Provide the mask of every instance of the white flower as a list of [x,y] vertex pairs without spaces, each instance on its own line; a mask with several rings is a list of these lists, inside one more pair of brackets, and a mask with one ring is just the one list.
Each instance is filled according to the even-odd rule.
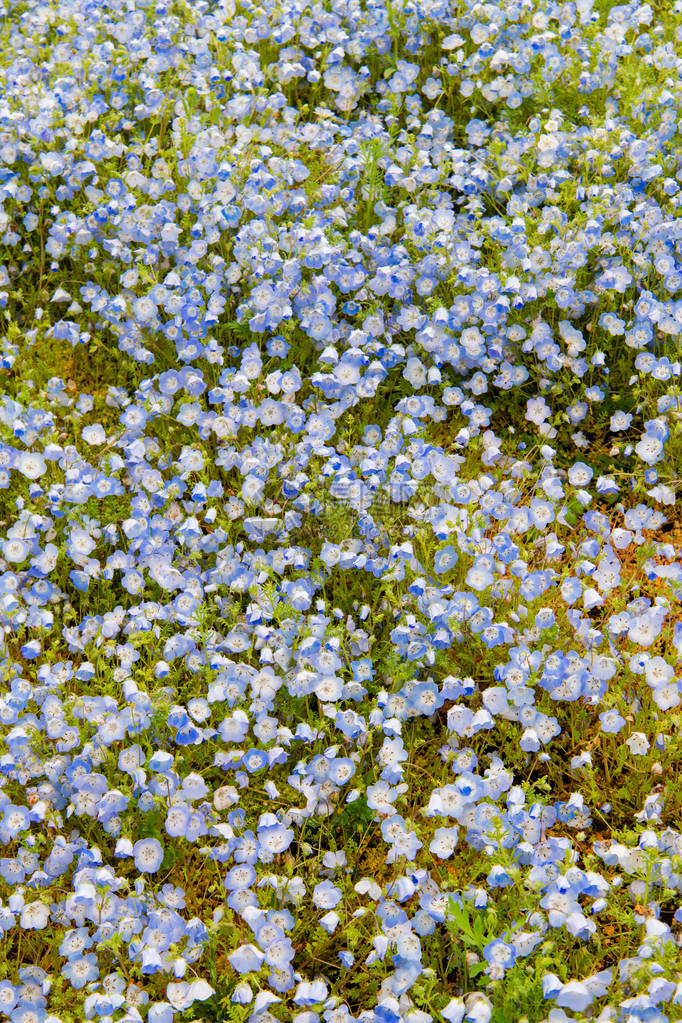
[[626,741],[626,744],[632,754],[638,756],[643,755],[649,750],[650,746],[649,740],[644,733],[638,732],[633,732]]

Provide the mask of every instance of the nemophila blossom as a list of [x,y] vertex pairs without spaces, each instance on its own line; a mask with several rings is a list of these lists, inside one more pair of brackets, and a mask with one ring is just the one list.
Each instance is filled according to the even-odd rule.
[[551,409],[547,404],[544,398],[539,398],[535,399],[527,399],[526,419],[539,426],[551,415]]
[[89,445],[93,446],[103,444],[106,442],[106,434],[102,425],[98,423],[95,423],[83,428],[81,435],[84,441]]
[[159,840],[152,838],[139,840],[135,843],[132,850],[136,869],[145,873],[154,873],[159,870],[164,856],[164,851]]
[[581,488],[585,486],[592,479],[593,473],[592,469],[588,466],[581,462],[577,462],[568,470],[568,478],[570,483]]
[[456,552],[452,546],[448,546],[439,550],[436,555],[434,561],[434,571],[439,574],[443,574],[451,570],[458,561],[458,557]]
[[228,958],[233,968],[239,973],[250,973],[259,969],[264,959],[264,954],[253,945],[244,945],[228,955]]
[[47,469],[46,463],[43,457],[39,454],[32,452],[24,452],[17,458],[16,467],[23,476],[30,480],[36,480],[43,476]]
[[629,429],[633,416],[629,413],[619,410],[611,416],[610,423],[610,428],[612,432],[621,432]]
[[22,908],[19,922],[21,927],[26,930],[41,930],[46,927],[50,918],[50,907],[44,903],[40,902],[25,903]]
[[11,982],[7,980],[0,981],[0,1005],[5,1013],[9,1015],[16,1004],[18,999],[18,994]]
[[313,894],[313,902],[319,908],[327,910],[336,907],[341,900],[342,896],[338,888],[329,881],[324,881],[315,886]]
[[262,851],[272,855],[278,855],[287,849],[293,840],[294,834],[293,829],[288,829],[279,824],[275,823],[259,829],[258,834],[258,839]]
[[487,944],[483,950],[483,955],[488,965],[488,971],[493,979],[499,979],[515,962],[515,952],[512,946],[508,944],[502,939],[496,939]]
[[13,1010],[11,1015],[12,1023],[16,1021],[19,1023],[44,1023],[47,1017],[45,1009],[41,1006],[37,1006],[32,1002],[28,1002],[21,1000]]
[[22,806],[16,806],[9,803],[3,807],[3,814],[0,824],[0,833],[3,837],[5,842],[12,841],[29,828],[30,820],[30,815],[28,809]]
[[644,755],[650,747],[649,741],[645,734],[640,732],[635,731],[624,741],[632,755],[639,756]]
[[253,1001],[253,992],[250,986],[245,982],[239,982],[235,987],[230,1000],[240,1005],[249,1004]]
[[467,1009],[464,999],[460,997],[450,1000],[445,1007],[441,1010],[441,1014],[448,1023],[460,1023],[464,1020]]
[[657,463],[663,455],[664,449],[664,442],[661,438],[648,433],[644,433],[635,448],[635,452],[641,460],[650,465]]
[[492,571],[492,566],[488,557],[477,559],[469,570],[466,579],[467,584],[477,591],[480,592],[492,585],[494,578]]
[[256,880],[256,873],[252,866],[246,864],[233,867],[226,876],[223,882],[228,891],[234,891],[249,888]]
[[75,956],[68,961],[62,969],[62,975],[66,977],[74,988],[78,989],[82,988],[90,982],[97,979],[99,972],[96,955],[93,953],[89,953],[83,956]]

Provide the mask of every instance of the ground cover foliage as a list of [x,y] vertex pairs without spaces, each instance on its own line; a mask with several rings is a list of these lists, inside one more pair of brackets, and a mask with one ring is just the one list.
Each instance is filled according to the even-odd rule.
[[5,3],[0,30],[0,611],[3,681],[0,716],[0,1018],[16,1023],[251,1021],[255,1023],[506,1023],[585,1020],[661,1023],[682,1018],[680,697],[682,545],[676,502],[682,457],[679,398],[682,262],[680,99],[682,3],[430,0],[22,1]]

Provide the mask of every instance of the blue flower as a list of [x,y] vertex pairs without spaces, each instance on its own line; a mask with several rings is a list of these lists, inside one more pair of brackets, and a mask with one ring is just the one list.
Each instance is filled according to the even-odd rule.
[[285,827],[279,823],[275,823],[258,829],[258,840],[260,844],[260,851],[261,859],[264,852],[271,856],[277,855],[285,851],[290,845],[294,838],[294,834],[293,830]]
[[434,571],[438,574],[444,574],[451,570],[458,561],[458,557],[455,550],[452,546],[448,546],[439,550],[436,554],[434,562]]
[[0,982],[0,1004],[4,1013],[10,1015],[18,999],[18,994],[11,982],[6,979]]
[[97,959],[95,953],[89,953],[85,955],[77,955],[70,957],[66,964],[62,968],[62,975],[66,977],[75,989],[83,988],[87,984],[97,979],[99,974]]
[[153,838],[149,838],[136,841],[133,847],[133,854],[136,869],[141,872],[148,873],[154,873],[158,871],[164,858],[164,852],[163,848],[158,840]]
[[507,869],[500,865],[494,865],[488,873],[486,880],[491,887],[507,887],[513,883],[513,878],[511,874]]
[[263,963],[264,958],[264,954],[253,945],[247,944],[240,947],[233,952],[228,954],[228,958],[233,968],[239,973],[248,973],[258,971]]
[[490,974],[496,979],[503,975],[505,971],[513,966],[516,958],[515,952],[513,946],[501,939],[494,939],[483,948],[483,956],[488,964]]
[[650,465],[652,465],[659,461],[663,455],[664,449],[664,443],[662,439],[650,433],[644,433],[635,448],[636,453],[640,459]]
[[591,1004],[593,1000],[593,996],[587,984],[577,981],[571,981],[562,986],[561,990],[555,995],[557,1005],[575,1012],[583,1013]]
[[477,558],[467,573],[466,580],[467,585],[480,592],[492,585],[494,578],[491,566],[487,558]]
[[247,889],[256,881],[256,873],[251,865],[246,863],[235,866],[231,869],[226,876],[223,883],[225,888],[229,891],[236,891],[242,889]]
[[319,908],[327,910],[332,909],[340,903],[342,896],[341,891],[329,881],[324,881],[316,885],[313,891],[313,903]]
[[11,1012],[10,1017],[11,1023],[45,1023],[47,1015],[45,1009],[41,1006],[36,1004],[32,1001],[22,1001],[18,1002]]
[[441,1010],[441,1014],[448,1023],[460,1023],[464,1020],[467,1010],[463,998],[458,997],[451,999],[445,1007]]
[[252,1002],[253,998],[253,993],[249,985],[245,982],[239,982],[235,987],[231,999],[234,1002],[238,1004],[248,1004]]

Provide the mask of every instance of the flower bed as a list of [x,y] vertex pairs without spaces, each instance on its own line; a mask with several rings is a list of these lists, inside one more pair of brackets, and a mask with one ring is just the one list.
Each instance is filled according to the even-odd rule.
[[0,700],[0,1018],[16,1023],[236,1023],[563,1023],[580,1020],[662,1023],[682,1018],[682,785],[680,781],[682,535],[675,508],[682,453],[680,428],[682,3],[395,0],[309,2],[6,0],[0,25],[0,633],[4,683]]

